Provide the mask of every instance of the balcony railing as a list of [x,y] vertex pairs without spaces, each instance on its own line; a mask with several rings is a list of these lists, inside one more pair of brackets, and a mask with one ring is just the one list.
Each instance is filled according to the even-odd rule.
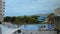
[[9,28],[18,28],[18,25],[9,23],[5,22],[4,22],[1,24]]

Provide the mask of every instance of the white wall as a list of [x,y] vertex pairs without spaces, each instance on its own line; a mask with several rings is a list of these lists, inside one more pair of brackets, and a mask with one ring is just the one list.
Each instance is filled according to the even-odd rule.
[[22,34],[57,34],[57,32],[55,31],[25,31],[27,30],[24,31],[23,29]]

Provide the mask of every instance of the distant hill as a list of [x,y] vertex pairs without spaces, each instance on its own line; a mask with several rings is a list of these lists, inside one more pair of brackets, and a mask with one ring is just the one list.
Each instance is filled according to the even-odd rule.
[[37,14],[31,16],[48,16],[50,13],[46,14]]

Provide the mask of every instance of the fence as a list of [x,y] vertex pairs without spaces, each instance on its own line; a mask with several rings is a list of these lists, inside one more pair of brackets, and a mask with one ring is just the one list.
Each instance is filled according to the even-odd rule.
[[18,25],[9,23],[5,22],[4,22],[1,24],[10,28],[18,28]]

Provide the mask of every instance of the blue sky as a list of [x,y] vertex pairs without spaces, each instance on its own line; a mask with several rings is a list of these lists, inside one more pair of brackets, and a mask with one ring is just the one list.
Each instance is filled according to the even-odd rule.
[[20,16],[29,15],[40,14],[44,14],[53,12],[54,10],[55,9],[60,6],[60,0],[5,0],[6,4],[5,2],[5,16]]

